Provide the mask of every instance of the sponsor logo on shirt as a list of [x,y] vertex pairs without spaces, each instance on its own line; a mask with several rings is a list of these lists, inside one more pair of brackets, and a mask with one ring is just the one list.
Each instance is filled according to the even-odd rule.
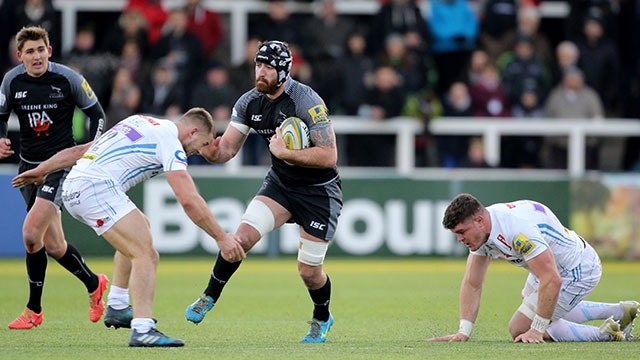
[[308,111],[312,118],[314,124],[318,124],[325,123],[329,121],[328,116],[323,106],[324,105],[318,105],[314,107],[308,110]]
[[515,248],[522,253],[522,254],[527,255],[535,248],[535,244],[534,244],[525,236],[524,236],[521,232],[515,240],[514,243]]
[[251,121],[260,122],[262,119],[262,115],[260,114],[254,114],[252,115],[251,116]]
[[83,78],[82,87],[85,93],[89,99],[92,99],[95,95],[92,89],[86,80],[86,79]]
[[92,161],[96,159],[97,157],[97,155],[89,153],[86,153],[82,155],[81,159],[87,159]]
[[27,91],[19,91],[15,93],[15,99],[22,99],[26,98],[27,94]]
[[176,161],[185,164],[183,165],[187,165],[187,157],[185,152],[181,150],[177,150],[174,154],[175,158],[177,159]]

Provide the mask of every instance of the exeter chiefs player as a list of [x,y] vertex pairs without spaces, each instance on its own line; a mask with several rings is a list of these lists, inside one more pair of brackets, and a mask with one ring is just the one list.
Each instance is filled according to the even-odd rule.
[[[261,45],[255,57],[255,71],[256,87],[240,97],[234,107],[230,124],[224,134],[199,152],[210,162],[224,163],[236,155],[249,134],[250,129],[254,129],[268,143],[271,154],[272,165],[260,190],[248,206],[237,232],[245,251],[250,250],[263,236],[287,222],[294,222],[300,225],[301,236],[298,257],[298,269],[314,304],[313,316],[308,334],[302,339],[302,343],[313,343],[324,342],[333,320],[329,310],[331,283],[322,266],[329,242],[333,238],[342,204],[341,181],[336,168],[337,152],[334,132],[328,117],[324,101],[309,87],[290,78],[289,73],[292,61],[291,52],[287,44],[280,41],[268,41]],[[226,259],[219,253],[208,284],[202,296],[186,309],[186,319],[198,324],[218,300],[224,286],[239,266],[241,259]],[[309,128],[311,147],[300,150],[290,150],[286,148],[279,126],[288,117],[301,118]]]
[[[47,32],[38,26],[20,29],[16,36],[18,51],[17,55],[22,64],[9,71],[4,77],[0,90],[0,159],[13,154],[10,141],[6,138],[8,117],[13,109],[20,122],[20,173],[35,167],[59,151],[75,145],[72,130],[72,118],[76,105],[90,118],[90,134],[92,138],[100,134],[105,118],[104,112],[91,88],[84,78],[64,65],[48,61],[52,53]],[[47,263],[47,254],[55,258],[60,264],[84,283],[89,293],[91,321],[98,322],[104,310],[102,296],[109,280],[102,274],[96,275],[87,267],[77,249],[67,243],[64,237],[61,220],[61,185],[69,169],[53,173],[47,177],[45,183],[39,186],[31,185],[21,188],[28,212],[23,225],[23,238],[26,250],[26,261],[30,292],[28,303],[23,313],[9,325],[9,329],[29,329],[39,325],[43,320],[41,301]]]

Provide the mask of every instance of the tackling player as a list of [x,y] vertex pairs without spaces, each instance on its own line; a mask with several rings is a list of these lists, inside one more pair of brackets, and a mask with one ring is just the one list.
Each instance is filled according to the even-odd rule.
[[128,270],[126,260],[131,260],[129,282],[132,296],[133,318],[130,322],[131,330],[129,346],[156,347],[169,347],[184,346],[183,341],[166,336],[157,330],[152,315],[152,304],[155,290],[156,268],[160,257],[153,246],[148,219],[131,201],[125,193],[139,183],[164,172],[168,182],[186,213],[193,222],[216,240],[223,256],[232,259],[243,259],[245,254],[235,236],[224,232],[211,213],[205,201],[198,193],[192,179],[187,171],[187,157],[212,141],[215,128],[211,115],[203,108],[195,108],[188,111],[176,122],[137,115],[122,120],[92,144],[82,145],[59,153],[33,170],[20,175],[13,180],[14,187],[30,182],[41,182],[45,174],[73,163],[79,158],[64,182],[62,196],[65,207],[73,217],[90,226],[98,235],[102,235],[123,257],[117,255],[114,270],[114,278],[123,278]]
[[[442,337],[427,339],[427,341],[467,341],[471,334],[473,326],[478,314],[483,283],[491,259],[503,259],[530,272],[522,292],[522,303],[513,315],[509,324],[509,331],[515,342],[538,343],[550,340],[558,342],[587,341],[622,341],[630,334],[639,308],[638,301],[627,301],[613,304],[584,301],[600,280],[602,270],[600,260],[594,249],[581,237],[573,231],[565,228],[549,208],[538,202],[526,200],[491,205],[486,208],[472,195],[461,194],[456,196],[445,211],[443,226],[456,234],[458,240],[470,249],[465,274],[460,291],[460,325],[458,333]],[[584,325],[580,323],[598,319],[606,319],[600,327]]]
[[[17,56],[22,63],[6,73],[0,87],[0,159],[12,155],[10,139],[6,138],[8,118],[13,109],[20,122],[20,155],[19,174],[32,169],[59,151],[75,145],[72,130],[72,119],[76,105],[90,118],[90,134],[92,138],[101,134],[105,116],[96,96],[87,82],[82,76],[62,64],[49,62],[52,52],[47,31],[39,27],[29,27],[20,29],[16,36]],[[104,274],[96,275],[88,268],[77,249],[65,240],[61,220],[61,184],[70,169],[62,169],[47,178],[45,183],[39,186],[29,185],[20,189],[28,210],[23,226],[23,239],[26,250],[26,264],[29,281],[29,299],[24,312],[9,324],[9,329],[30,329],[42,323],[43,319],[41,300],[47,265],[47,254],[56,259],[62,266],[81,280],[89,291],[90,307],[90,320],[97,323],[104,310],[103,296],[108,280]]]
[[[255,57],[255,88],[242,95],[233,108],[231,122],[222,136],[217,138],[200,152],[209,162],[224,163],[235,156],[253,128],[268,144],[271,153],[272,165],[260,190],[248,206],[236,233],[239,237],[245,251],[249,251],[262,237],[287,222],[294,222],[300,225],[300,243],[298,255],[298,270],[314,305],[314,309],[309,331],[300,342],[307,343],[324,342],[333,322],[329,309],[332,282],[322,268],[329,241],[333,238],[342,204],[341,181],[336,167],[337,151],[334,132],[330,122],[324,102],[311,88],[290,78],[289,74],[292,62],[291,51],[286,43],[279,41],[268,41],[260,45]],[[208,285],[201,297],[186,309],[186,318],[196,324],[202,321],[206,313],[214,307],[225,285],[241,263],[239,258],[231,261],[218,255]],[[300,150],[287,150],[278,126],[288,117],[297,117],[304,121],[310,130],[311,147]]]

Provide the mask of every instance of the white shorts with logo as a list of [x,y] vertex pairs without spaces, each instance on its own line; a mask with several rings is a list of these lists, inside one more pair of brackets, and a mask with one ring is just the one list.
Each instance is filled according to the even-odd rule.
[[[602,267],[599,257],[596,252],[588,243],[584,242],[585,249],[582,262],[573,269],[567,270],[567,275],[562,277],[563,282],[560,290],[556,307],[552,316],[552,320],[561,319],[587,296],[591,293],[598,283],[602,273]],[[537,307],[539,281],[534,275],[530,273],[522,291],[523,302],[518,310],[526,316],[531,319],[537,314]]]
[[108,179],[99,179],[87,177],[77,177],[64,180],[62,197],[64,205],[68,212],[75,218],[90,226],[99,235],[101,235],[114,225],[117,221],[136,208],[134,204],[122,190],[116,186],[115,181]]

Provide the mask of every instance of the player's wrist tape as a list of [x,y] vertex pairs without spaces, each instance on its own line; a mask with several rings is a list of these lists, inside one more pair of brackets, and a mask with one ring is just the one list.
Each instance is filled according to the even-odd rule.
[[468,337],[470,337],[474,323],[468,320],[462,319],[461,318],[458,333],[460,333]]
[[550,325],[551,319],[547,319],[542,317],[538,315],[535,315],[532,321],[530,328],[537,331],[542,334],[544,334]]

